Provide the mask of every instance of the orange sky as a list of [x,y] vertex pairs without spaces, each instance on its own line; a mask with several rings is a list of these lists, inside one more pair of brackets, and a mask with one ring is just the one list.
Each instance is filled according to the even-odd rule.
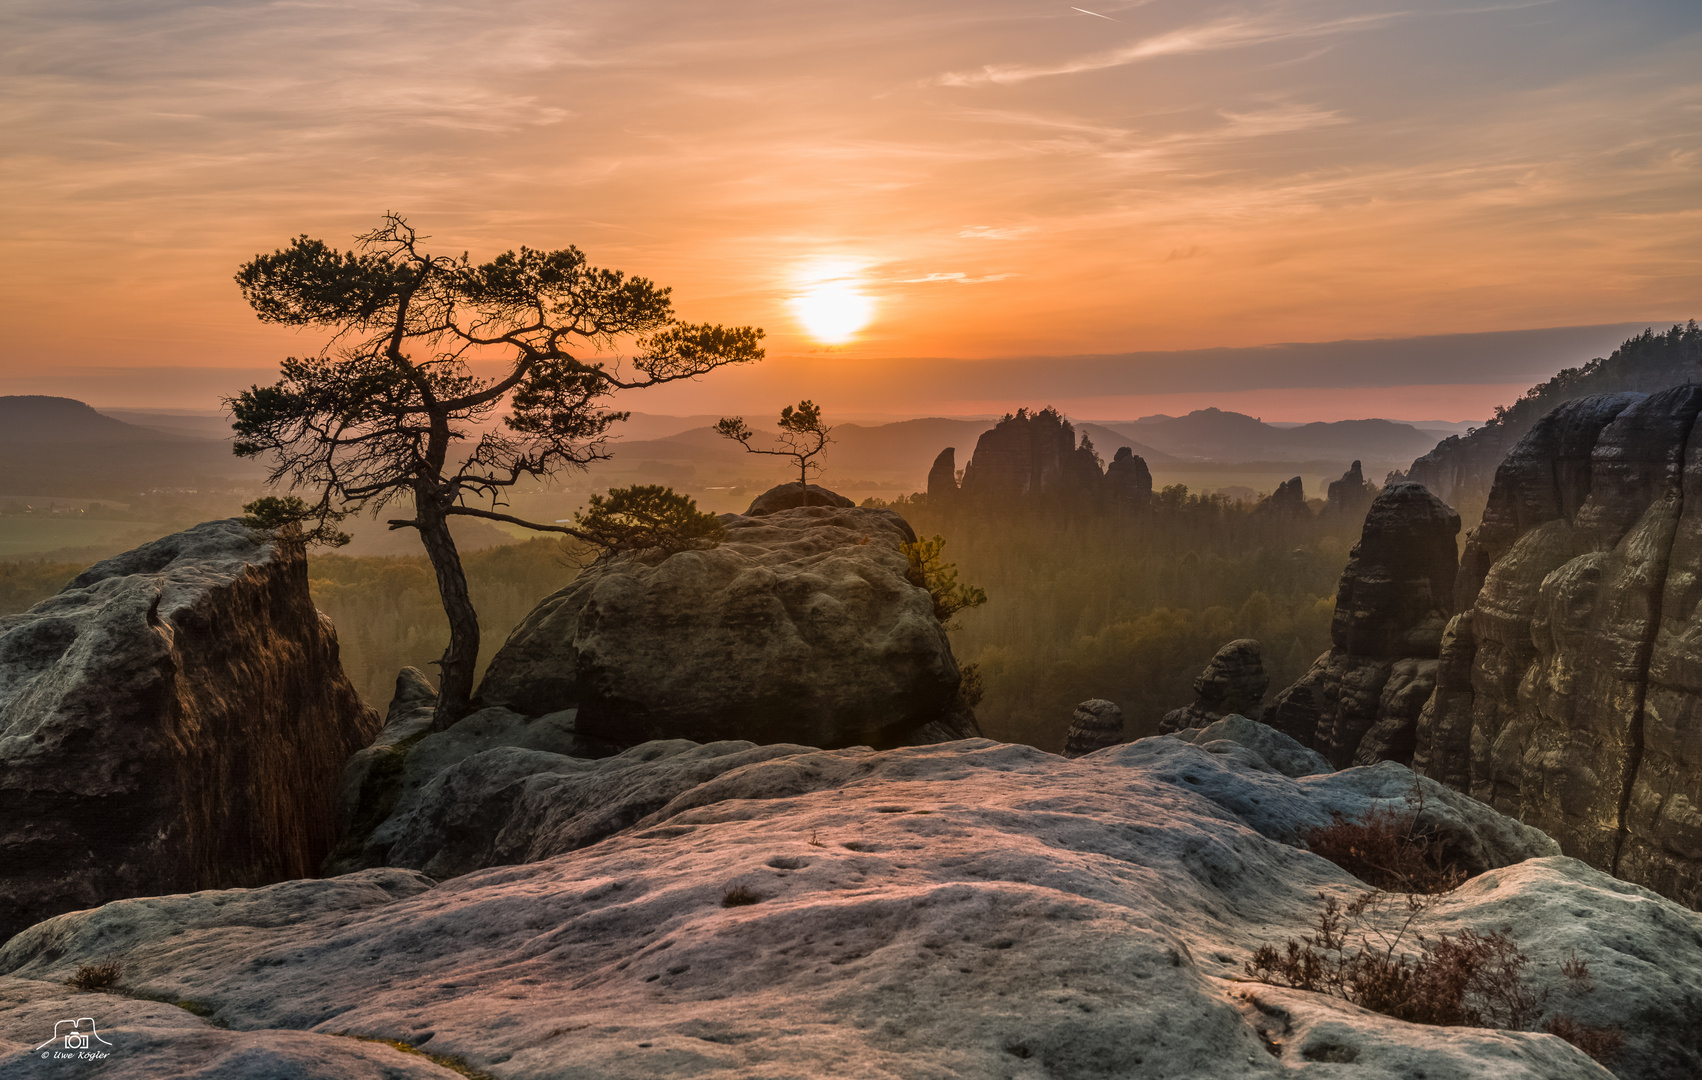
[[[455,253],[577,244],[596,261],[670,283],[685,318],[763,325],[775,372],[740,376],[753,408],[792,388],[815,356],[835,368],[879,358],[1061,356],[1641,322],[1693,317],[1702,293],[1702,13],[1691,0],[1558,0],[1437,6],[1330,0],[1228,4],[1158,0],[1093,6],[1002,2],[631,2],[133,4],[24,0],[0,17],[5,47],[0,239],[0,392],[73,392],[75,373],[110,367],[263,369],[319,342],[255,323],[230,280],[238,263],[301,232],[341,243],[394,208]],[[1438,383],[1418,364],[1399,409],[1371,390],[1265,387],[1251,400],[1232,385],[1188,389],[1275,419],[1325,407],[1340,414],[1470,419],[1527,373],[1493,369]],[[869,307],[868,326],[830,350],[803,329],[797,301],[826,282]],[[895,413],[948,410],[944,398],[912,394],[887,365],[871,364],[864,397]],[[1124,389],[1070,396],[1078,415],[1113,416],[1162,395]],[[694,412],[690,392],[632,408]]]

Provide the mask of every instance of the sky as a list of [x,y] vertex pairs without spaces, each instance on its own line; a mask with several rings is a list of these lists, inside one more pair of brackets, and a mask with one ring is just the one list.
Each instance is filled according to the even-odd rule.
[[64,393],[107,404],[208,406],[323,339],[257,323],[231,280],[237,265],[304,232],[343,247],[387,211],[402,212],[443,251],[483,258],[517,246],[582,248],[594,262],[670,284],[682,318],[765,327],[770,360],[625,403],[648,412],[765,408],[812,393],[832,410],[983,413],[1054,398],[1077,414],[1107,418],[1215,404],[1291,421],[1362,416],[1473,420],[1555,369],[1605,353],[1630,330],[1702,314],[1702,8],[1690,0],[1399,3],[1358,0],[1061,4],[1003,0],[623,2],[11,0],[0,24],[0,393]]

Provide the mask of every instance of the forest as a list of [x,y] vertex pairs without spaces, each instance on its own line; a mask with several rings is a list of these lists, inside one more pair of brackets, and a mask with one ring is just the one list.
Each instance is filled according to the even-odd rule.
[[1139,515],[1081,506],[986,510],[965,507],[930,507],[924,494],[893,503],[921,534],[946,537],[945,559],[956,563],[962,579],[987,590],[988,603],[959,615],[951,638],[959,662],[975,665],[985,693],[976,713],[988,737],[1059,751],[1075,705],[1089,698],[1108,698],[1123,708],[1128,738],[1155,733],[1162,713],[1193,701],[1192,681],[1219,646],[1239,636],[1259,639],[1273,692],[1296,680],[1328,646],[1336,585],[1361,522],[1319,513],[1289,516],[1268,513],[1256,503],[1193,493],[1177,484],[1156,492],[1152,511]]
[[[926,495],[903,497],[890,504],[924,536],[940,534],[963,580],[986,589],[988,603],[957,615],[950,637],[960,662],[975,665],[985,693],[976,711],[988,736],[1058,750],[1076,703],[1106,697],[1123,707],[1131,736],[1152,732],[1163,712],[1192,700],[1191,681],[1221,643],[1246,635],[1261,640],[1273,691],[1295,680],[1327,646],[1334,590],[1360,523],[1318,514],[1294,518],[1262,513],[1256,504],[1194,493],[1175,484],[1156,493],[1151,512],[1128,516],[1084,506],[980,512],[969,508],[929,507]],[[410,664],[430,673],[447,640],[447,627],[427,559],[419,556],[355,557],[317,549],[308,556],[313,598],[338,626],[344,669],[367,701],[382,710],[390,698],[397,670]],[[587,554],[556,539],[542,538],[462,554],[481,627],[480,671],[518,622],[545,596],[570,582]],[[83,568],[79,562],[0,562],[0,615],[21,611],[60,588]]]

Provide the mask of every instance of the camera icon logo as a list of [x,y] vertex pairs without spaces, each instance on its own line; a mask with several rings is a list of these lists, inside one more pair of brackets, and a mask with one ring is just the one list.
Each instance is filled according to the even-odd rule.
[[112,1046],[111,1042],[100,1035],[95,1020],[91,1017],[85,1017],[72,1020],[61,1020],[55,1024],[53,1035],[34,1049],[38,1051],[60,1041],[64,1050],[89,1050],[96,1043]]

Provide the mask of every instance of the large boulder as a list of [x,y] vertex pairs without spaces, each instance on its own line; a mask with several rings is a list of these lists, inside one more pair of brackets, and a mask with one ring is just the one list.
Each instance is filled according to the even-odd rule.
[[1702,906],[1702,626],[1702,385],[1686,384],[1650,395],[1620,394],[1578,399],[1538,421],[1501,464],[1480,525],[1468,538],[1456,595],[1462,609],[1445,635],[1441,678],[1419,725],[1416,767],[1550,832],[1570,855],[1695,907]]
[[1332,646],[1298,682],[1278,694],[1262,719],[1324,755],[1337,767],[1383,760],[1412,761],[1419,715],[1435,685],[1444,630],[1453,606],[1459,516],[1419,484],[1403,481],[1384,488],[1373,500],[1338,587],[1332,627]]
[[335,628],[311,604],[302,545],[258,534],[238,520],[208,522],[95,565],[26,613],[0,618],[0,939],[49,915],[128,896],[259,884],[315,874],[334,837],[333,805],[344,760],[370,740],[380,725],[341,672]]
[[814,484],[805,485],[799,482],[788,482],[771,488],[756,497],[745,512],[746,516],[757,517],[806,506],[851,507],[855,505],[852,500],[828,489]]
[[484,704],[535,716],[574,708],[578,732],[625,746],[660,738],[733,739],[838,747],[862,744],[883,747],[977,735],[973,715],[958,693],[961,675],[926,589],[911,582],[909,561],[899,546],[916,538],[906,521],[890,510],[811,505],[754,516],[726,516],[727,541],[717,548],[673,553],[636,552],[601,558],[566,588],[545,599],[515,630],[492,661],[477,695]]
[[[753,1078],[807,1075],[1272,1078],[1323,1068],[1325,1075],[1602,1079],[1609,1074],[1550,1034],[1410,1025],[1329,998],[1243,981],[1243,965],[1255,948],[1314,931],[1322,894],[1345,902],[1364,891],[1357,880],[1291,841],[1309,825],[1404,805],[1416,782],[1441,813],[1441,792],[1393,763],[1296,780],[1174,739],[1155,737],[1069,761],[1023,746],[976,741],[884,751],[736,746],[655,748],[653,776],[679,776],[682,757],[701,770],[662,805],[595,842],[518,865],[476,870],[442,882],[395,867],[254,889],[129,900],[43,922],[0,948],[6,1032],[64,1005],[63,979],[90,958],[123,955],[134,994],[193,1005],[232,1033],[215,1037],[186,1023],[175,1046],[159,1022],[120,1010],[104,1034],[137,1071],[213,1037],[308,1049],[338,1034],[395,1041],[503,1078]],[[1626,1051],[1616,1066],[1625,1080],[1691,1075],[1702,1067],[1702,1040],[1689,1020],[1702,1001],[1702,917],[1557,855],[1542,835],[1457,795],[1484,874],[1426,911],[1416,931],[1509,929],[1536,983],[1560,988],[1544,1012],[1626,1029]],[[483,824],[522,843],[571,833],[571,818],[601,819],[613,766],[553,774],[585,778],[576,803],[549,820],[532,808]],[[1576,955],[1600,988],[1588,996],[1567,990],[1559,967]],[[30,1044],[11,1033],[0,1072],[32,1070]],[[646,764],[629,759],[618,784],[634,798],[645,786]],[[85,997],[66,1016],[100,1015],[104,998]]]
[[1194,682],[1195,700],[1191,705],[1172,710],[1161,719],[1160,732],[1165,733],[1206,726],[1231,713],[1258,720],[1263,710],[1263,699],[1269,684],[1269,677],[1263,668],[1260,643],[1256,639],[1244,638],[1231,641],[1220,648]]

